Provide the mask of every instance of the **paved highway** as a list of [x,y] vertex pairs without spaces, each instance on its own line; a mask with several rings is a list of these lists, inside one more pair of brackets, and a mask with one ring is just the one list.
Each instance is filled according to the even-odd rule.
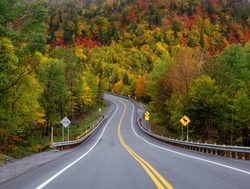
[[49,189],[72,189],[76,188],[97,189],[149,189],[153,188],[202,189],[210,188],[217,189],[234,189],[250,189],[250,162],[248,161],[233,159],[190,151],[168,145],[151,138],[143,133],[136,125],[136,108],[130,101],[111,95],[106,95],[105,98],[113,103],[113,112],[109,118],[93,137],[75,149],[70,153],[60,158],[38,167],[30,171],[4,183],[0,184],[0,189],[10,189],[14,188],[21,189],[40,189],[44,188]]

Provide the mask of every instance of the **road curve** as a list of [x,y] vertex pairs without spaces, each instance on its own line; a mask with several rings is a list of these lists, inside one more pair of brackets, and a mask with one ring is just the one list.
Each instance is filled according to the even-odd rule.
[[97,189],[101,188],[108,189],[126,189],[131,188],[135,189],[156,188],[193,188],[202,189],[210,188],[217,189],[226,188],[249,189],[250,183],[250,162],[242,160],[233,159],[190,151],[165,144],[146,135],[136,126],[136,107],[128,100],[118,97],[110,95],[105,95],[105,99],[112,102],[113,106],[113,113],[95,135],[70,153],[60,158],[38,167],[6,182],[0,184],[0,189],[31,189],[39,189],[43,188],[50,189],[54,189],[58,188],[63,189],[76,188]]

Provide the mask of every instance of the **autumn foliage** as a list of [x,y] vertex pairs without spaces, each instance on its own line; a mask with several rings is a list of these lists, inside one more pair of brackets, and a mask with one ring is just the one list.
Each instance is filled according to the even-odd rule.
[[16,1],[3,1],[0,6],[1,10],[0,29],[0,125],[0,152],[12,154],[27,152],[37,151],[32,148],[38,144],[48,148],[51,127],[55,126],[55,134],[59,136],[60,126],[59,120],[66,115],[73,120],[98,107],[101,95],[106,91],[110,91],[132,97],[147,103],[152,115],[153,124],[152,129],[156,132],[159,128],[163,134],[180,137],[180,128],[179,119],[185,113],[192,119],[191,136],[192,140],[217,142],[223,144],[250,145],[249,127],[250,101],[249,83],[250,77],[249,49],[250,31],[250,2],[246,0],[233,1],[227,0],[164,0],[86,1],[82,0],[54,1],[39,1],[24,1],[22,5]]

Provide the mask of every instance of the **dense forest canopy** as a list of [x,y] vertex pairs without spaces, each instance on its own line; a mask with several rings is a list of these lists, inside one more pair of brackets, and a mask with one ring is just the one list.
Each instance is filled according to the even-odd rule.
[[6,153],[15,153],[24,149],[32,151],[32,146],[36,144],[32,138],[48,138],[52,126],[56,127],[59,131],[60,119],[67,115],[73,120],[89,111],[98,107],[100,96],[105,90],[134,97],[147,104],[153,116],[152,127],[155,132],[160,132],[170,136],[179,137],[181,129],[179,119],[185,114],[191,118],[190,131],[190,137],[194,140],[227,144],[250,145],[250,2],[246,0],[49,0],[0,0],[0,143],[0,151]]

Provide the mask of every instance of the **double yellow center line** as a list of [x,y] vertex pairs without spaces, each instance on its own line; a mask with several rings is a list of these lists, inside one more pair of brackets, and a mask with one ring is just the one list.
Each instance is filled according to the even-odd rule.
[[141,157],[135,152],[125,143],[121,134],[121,128],[122,120],[123,120],[127,107],[126,109],[126,104],[123,102],[122,102],[124,106],[124,110],[122,114],[121,118],[119,122],[118,129],[118,136],[121,144],[135,160],[139,163],[149,176],[155,184],[156,185],[158,189],[164,189],[165,187],[169,189],[173,189],[173,187],[161,176],[159,172],[154,169],[148,162]]

